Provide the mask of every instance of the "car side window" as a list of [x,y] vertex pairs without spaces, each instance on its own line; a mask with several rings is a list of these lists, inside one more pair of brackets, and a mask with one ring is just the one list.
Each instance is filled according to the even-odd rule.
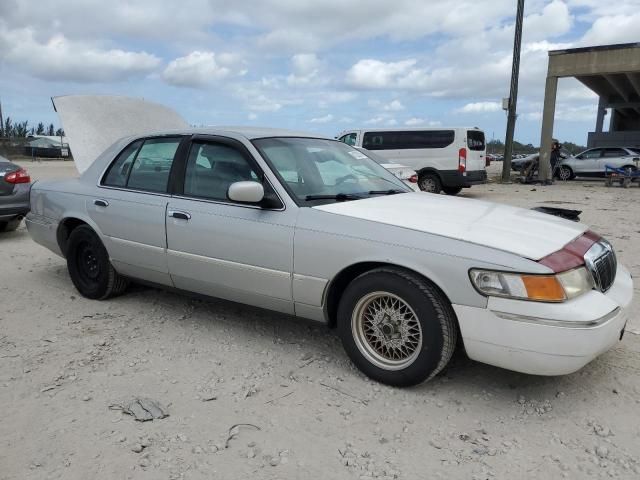
[[600,149],[593,149],[591,150],[586,151],[582,154],[581,154],[579,158],[584,159],[589,159],[600,158],[601,156],[602,150]]
[[357,133],[351,133],[345,135],[339,139],[342,142],[346,144],[351,146],[355,146],[357,141]]
[[103,180],[102,185],[116,187],[125,187],[127,182],[131,166],[139,149],[143,142],[143,140],[137,140],[126,147],[118,156],[109,168]]
[[603,156],[609,158],[615,157],[619,157],[627,155],[626,151],[622,149],[618,148],[607,148],[603,150],[605,151]]
[[241,181],[260,181],[260,175],[240,151],[228,145],[216,143],[205,143],[195,142],[191,146],[186,168],[184,188],[184,195],[213,200],[229,202],[227,195],[230,184]]
[[132,189],[163,193],[167,191],[168,180],[174,157],[181,140],[179,137],[161,138],[153,138],[145,140],[136,157],[130,172],[127,187]]

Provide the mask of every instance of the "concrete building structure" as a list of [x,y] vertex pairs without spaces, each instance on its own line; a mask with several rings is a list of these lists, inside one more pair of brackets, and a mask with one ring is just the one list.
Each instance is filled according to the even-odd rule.
[[[599,100],[595,131],[588,134],[588,147],[611,146],[631,146],[640,145],[640,43],[611,45],[550,51],[544,103],[541,137],[539,179],[548,180],[551,176],[549,161],[552,141],[558,78],[574,77],[598,95]],[[611,110],[608,132],[603,131],[607,109]]]

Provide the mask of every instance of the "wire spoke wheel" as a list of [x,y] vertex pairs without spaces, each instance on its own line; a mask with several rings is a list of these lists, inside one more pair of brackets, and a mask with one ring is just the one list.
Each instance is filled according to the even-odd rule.
[[352,315],[352,333],[356,344],[361,353],[372,363],[383,369],[390,370],[398,370],[406,368],[413,363],[420,353],[423,339],[421,325],[413,309],[400,297],[391,293],[378,291],[367,294],[358,301]]
[[571,171],[567,168],[563,166],[561,166],[558,173],[559,174],[559,178],[564,181],[569,180],[571,177]]

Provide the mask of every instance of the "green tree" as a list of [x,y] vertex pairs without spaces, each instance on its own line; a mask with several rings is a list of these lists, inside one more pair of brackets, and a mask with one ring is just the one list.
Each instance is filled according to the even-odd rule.
[[54,124],[50,124],[47,131],[47,135],[52,136],[55,134]]
[[14,136],[13,133],[13,123],[11,117],[6,117],[5,122],[5,127],[4,136],[9,138]]
[[58,128],[55,133],[56,136],[64,136],[65,134],[63,129],[62,128]]
[[14,130],[14,136],[19,137],[26,137],[29,131],[28,125],[28,121],[24,121],[15,125]]
[[39,122],[36,129],[35,134],[38,135],[44,135],[45,129],[44,124],[41,122]]

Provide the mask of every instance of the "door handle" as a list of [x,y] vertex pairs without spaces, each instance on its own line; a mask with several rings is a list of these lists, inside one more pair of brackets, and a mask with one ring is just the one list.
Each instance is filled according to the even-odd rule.
[[105,200],[101,199],[97,199],[95,200],[94,201],[94,205],[101,207],[107,207],[109,206],[109,202]]
[[187,213],[188,212],[176,211],[169,211],[168,214],[170,217],[183,220],[187,220],[187,221],[191,219],[191,214]]

